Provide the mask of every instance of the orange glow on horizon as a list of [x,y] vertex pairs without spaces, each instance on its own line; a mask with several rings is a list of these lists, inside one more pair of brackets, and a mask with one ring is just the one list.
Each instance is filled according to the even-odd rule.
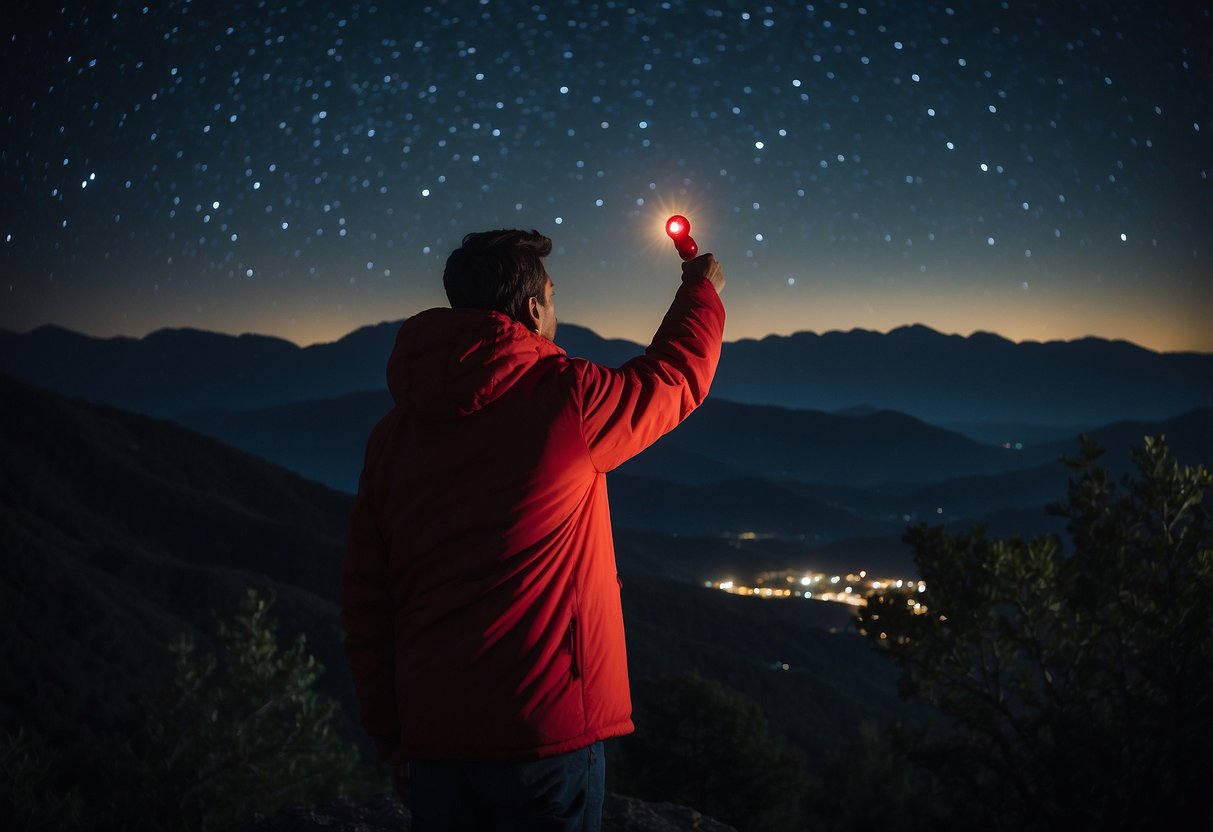
[[[1082,340],[1087,337],[1128,342],[1156,352],[1188,352],[1213,353],[1213,335],[1198,326],[1178,328],[1165,323],[1153,328],[1145,326],[1128,331],[1106,328],[1095,328],[1063,315],[1029,325],[969,319],[957,325],[946,315],[920,316],[915,320],[873,322],[856,316],[847,319],[831,316],[829,320],[766,320],[766,327],[754,327],[754,319],[742,320],[744,313],[731,311],[726,333],[726,342],[787,336],[805,332],[820,334],[857,329],[883,333],[906,326],[923,325],[944,334],[965,337],[981,332],[994,334],[1016,343]],[[125,337],[141,338],[158,329],[193,328],[232,335],[253,334],[284,339],[302,347],[335,342],[358,329],[384,322],[398,322],[419,310],[402,310],[398,318],[379,319],[374,316],[357,316],[355,309],[342,319],[265,321],[255,326],[231,326],[194,319],[141,327],[133,326],[101,327],[61,320],[49,322],[97,338]],[[620,325],[616,318],[608,319],[583,310],[582,314],[572,313],[561,322],[589,328],[601,337],[627,339],[642,346],[653,334]]]
[[[1213,295],[1198,277],[1161,279],[1126,292],[1100,292],[1099,275],[1040,275],[1026,288],[1014,272],[983,272],[978,279],[949,275],[938,286],[862,272],[832,273],[812,262],[752,262],[732,250],[724,264],[730,279],[723,298],[727,309],[726,341],[859,329],[882,333],[917,323],[946,334],[993,333],[1016,343],[1078,340],[1089,337],[1130,342],[1153,351],[1213,353]],[[237,296],[209,299],[206,303],[167,294],[152,304],[137,293],[118,299],[100,282],[70,299],[26,305],[20,332],[49,323],[95,337],[141,337],[161,328],[193,328],[229,334],[255,333],[285,339],[302,346],[334,342],[360,328],[384,321],[399,321],[425,309],[446,304],[435,262],[407,277],[378,282],[357,301],[324,302],[318,294],[275,295],[274,285],[240,284]],[[617,246],[634,245],[614,263],[598,264],[572,250],[555,265],[565,276],[559,314],[562,321],[590,328],[600,336],[647,344],[669,302],[680,263],[664,227],[667,219],[679,213],[687,217],[701,243],[722,232],[711,211],[654,195],[618,231]]]

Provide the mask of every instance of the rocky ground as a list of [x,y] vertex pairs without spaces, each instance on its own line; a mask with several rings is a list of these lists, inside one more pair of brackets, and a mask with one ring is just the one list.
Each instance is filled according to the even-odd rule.
[[[411,814],[390,796],[382,795],[357,804],[342,800],[335,800],[322,806],[309,808],[295,807],[283,810],[269,817],[260,817],[233,828],[229,832],[366,832],[408,832],[411,828]],[[617,794],[607,794],[603,813],[603,831],[611,832],[736,832],[733,828],[704,816],[693,809],[668,803],[650,803]]]

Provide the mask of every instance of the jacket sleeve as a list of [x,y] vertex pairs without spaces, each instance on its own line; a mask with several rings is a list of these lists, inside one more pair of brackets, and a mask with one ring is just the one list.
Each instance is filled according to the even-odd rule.
[[685,279],[645,355],[632,359],[616,370],[580,360],[574,362],[578,375],[583,430],[592,463],[598,471],[608,472],[645,449],[687,417],[706,397],[719,360],[725,318],[724,307],[713,285],[704,277]]
[[394,611],[388,587],[388,550],[375,522],[370,495],[368,472],[376,436],[372,433],[356,499],[349,518],[349,534],[342,566],[340,616],[345,638],[346,661],[352,675],[359,703],[362,723],[374,742],[381,761],[396,757],[400,743],[400,728],[395,697]]

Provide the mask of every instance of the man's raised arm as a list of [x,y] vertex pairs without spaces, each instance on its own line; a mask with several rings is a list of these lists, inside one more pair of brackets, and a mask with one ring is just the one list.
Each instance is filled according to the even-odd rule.
[[639,453],[676,426],[705,400],[719,360],[726,314],[719,295],[725,281],[722,267],[710,253],[683,264],[683,281],[655,337],[643,356],[632,359],[616,370],[581,360],[575,360],[580,391],[583,430],[593,463],[599,471],[607,472]]

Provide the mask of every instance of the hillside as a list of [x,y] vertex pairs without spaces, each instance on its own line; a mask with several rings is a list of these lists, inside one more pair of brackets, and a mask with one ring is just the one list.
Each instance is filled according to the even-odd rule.
[[1020,422],[1032,425],[1095,425],[1122,419],[1160,419],[1198,407],[1213,406],[1213,355],[1190,353],[1159,354],[1126,342],[1091,338],[1069,341],[1015,343],[991,333],[976,333],[967,337],[942,334],[924,326],[905,326],[884,334],[862,330],[770,337],[731,343],[717,378],[717,392],[738,401],[779,403],[789,407],[832,410],[865,403],[880,409],[894,409],[933,423]]
[[[1078,436],[1012,449],[983,444],[898,413],[864,410],[847,415],[709,400],[679,428],[609,475],[614,523],[618,529],[704,539],[710,547],[748,532],[798,541],[796,550],[784,554],[785,562],[824,562],[846,570],[866,563],[907,572],[898,541],[907,524],[921,522],[963,524],[985,521],[998,534],[1028,534],[1059,530],[1043,508],[1064,495],[1068,473],[1060,458],[1078,452]],[[179,417],[187,425],[346,492],[355,490],[367,434],[392,404],[387,393],[363,393],[246,412],[199,411]],[[1105,461],[1117,477],[1130,470],[1128,451],[1146,435],[1165,435],[1179,458],[1191,464],[1213,460],[1213,408],[1152,422],[1120,422],[1096,428],[1089,435],[1109,451]],[[691,560],[643,556],[653,573],[698,581],[721,571],[690,570]],[[856,547],[839,549],[836,542],[858,540]],[[807,557],[809,553],[829,551],[828,558]]]
[[0,330],[0,371],[41,388],[154,415],[169,415],[207,407],[254,408],[386,387],[384,369],[399,323],[360,328],[337,342],[302,348],[282,339],[256,335],[233,336],[191,329],[162,329],[141,338],[94,338],[48,324],[21,335]]
[[273,590],[278,598],[275,609],[286,633],[306,632],[310,648],[328,669],[321,684],[347,703],[353,692],[343,668],[333,602],[348,498],[221,444],[154,419],[63,399],[0,377],[0,394],[7,404],[0,412],[0,537],[8,560],[0,582],[0,616],[4,624],[2,721],[7,729],[19,724],[38,734],[69,741],[83,725],[96,730],[118,729],[133,709],[137,712],[168,666],[167,643],[179,633],[191,633],[205,643],[213,625],[211,610],[229,614],[248,585]]
[[736,403],[715,395],[673,432],[657,443],[706,454],[716,461],[740,467],[767,478],[800,480],[845,485],[874,485],[892,481],[933,482],[973,473],[990,473],[1026,467],[1038,460],[1033,451],[1019,452],[981,443],[894,411],[877,411],[855,415],[842,415],[815,410],[795,410],[782,407]]
[[210,409],[188,412],[172,417],[179,423],[193,430],[206,434],[349,494],[355,493],[368,437],[372,428],[394,406],[390,394],[384,391],[354,393],[332,398],[312,400],[245,411]]
[[[688,485],[707,485],[733,479],[799,480],[841,486],[874,486],[892,482],[913,483],[939,482],[958,477],[1025,469],[1057,458],[1060,442],[1014,450],[981,443],[890,410],[849,415],[732,402],[711,397],[676,430],[618,469],[620,475],[657,478]],[[366,440],[373,425],[393,407],[387,392],[366,392],[247,411],[201,410],[178,415],[178,422],[345,491],[355,491]]]

